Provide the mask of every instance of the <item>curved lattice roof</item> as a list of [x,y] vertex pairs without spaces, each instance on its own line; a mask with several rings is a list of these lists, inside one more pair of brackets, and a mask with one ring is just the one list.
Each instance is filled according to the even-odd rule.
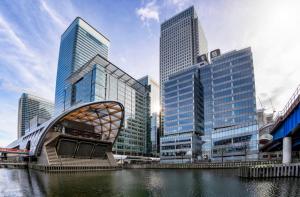
[[42,147],[46,139],[47,134],[51,129],[60,125],[65,121],[83,123],[88,125],[85,127],[93,128],[93,132],[86,132],[78,130],[76,131],[79,136],[91,138],[105,142],[113,144],[117,137],[123,126],[124,116],[124,108],[122,104],[118,102],[114,101],[97,101],[95,102],[87,103],[80,105],[75,106],[69,109],[55,117],[44,123],[30,132],[8,145],[9,148],[20,147],[18,148],[24,149],[29,141],[31,142],[30,155],[39,155]]
[[83,106],[75,109],[63,116],[58,122],[65,120],[78,122],[87,124],[93,126],[95,133],[99,134],[99,140],[109,141],[113,143],[117,137],[118,133],[122,126],[122,122],[124,117],[124,109],[122,105],[117,102],[111,101],[109,102],[100,102]]

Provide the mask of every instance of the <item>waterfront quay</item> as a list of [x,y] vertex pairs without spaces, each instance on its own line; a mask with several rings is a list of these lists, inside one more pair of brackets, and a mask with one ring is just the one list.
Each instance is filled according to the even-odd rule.
[[239,177],[246,178],[265,178],[284,177],[300,177],[300,163],[295,163],[293,164],[269,164],[253,166],[244,166],[239,168]]
[[129,169],[238,169],[237,175],[242,178],[251,178],[249,179],[258,178],[264,178],[287,177],[300,177],[300,163],[284,164],[277,160],[278,161],[251,161],[235,162],[213,163],[202,163],[196,164],[198,163],[190,164],[138,164],[126,165],[122,168]]
[[281,161],[242,161],[240,162],[222,162],[224,163],[218,162],[214,162],[196,163],[192,163],[188,164],[188,163],[168,164],[157,163],[151,164],[128,164],[123,166],[123,168],[128,169],[237,169],[241,167],[248,167],[252,166],[263,165],[277,164]]
[[28,167],[28,164],[24,162],[5,162],[1,161],[0,164],[0,168],[5,168],[20,169],[24,169]]
[[46,172],[47,173],[84,172],[91,172],[113,170],[122,170],[145,169],[158,170],[163,169],[167,169],[174,170],[183,169],[187,170],[200,169],[205,170],[212,169],[230,169],[239,170],[235,174],[242,178],[248,178],[252,179],[259,178],[289,177],[300,177],[300,163],[285,164],[281,164],[281,161],[277,160],[271,161],[251,161],[229,162],[224,162],[222,163],[218,162],[196,163],[192,163],[188,164],[184,163],[174,164],[149,163],[143,164],[126,164],[114,166],[103,166],[73,165],[63,166],[65,165],[40,165],[32,163],[20,162],[0,162],[0,168],[23,169],[29,169]]
[[278,164],[280,165],[280,161],[273,160],[275,161],[253,161],[231,162],[222,162],[224,163],[216,162],[195,163],[185,164],[187,163],[172,164],[151,163],[143,164],[127,164],[115,166],[103,166],[73,165],[66,165],[68,166],[62,165],[42,165],[31,163],[20,162],[18,163],[10,162],[0,163],[0,167],[15,168],[27,168],[47,172],[83,172],[107,170],[135,169],[237,169],[244,168],[248,167],[249,168],[257,166],[268,166]]

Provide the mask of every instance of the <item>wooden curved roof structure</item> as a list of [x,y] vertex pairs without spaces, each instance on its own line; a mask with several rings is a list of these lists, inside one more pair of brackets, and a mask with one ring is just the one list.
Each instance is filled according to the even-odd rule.
[[81,107],[74,110],[70,112],[66,115],[62,117],[59,121],[66,120],[78,122],[87,124],[93,126],[95,129],[95,133],[100,134],[100,140],[108,141],[113,143],[117,137],[118,133],[122,126],[122,122],[124,117],[124,108],[120,103],[111,101],[112,102],[100,102]]
[[[46,136],[49,131],[56,126],[61,125],[62,122],[67,121],[82,123],[88,126],[93,128],[93,132],[89,132],[91,138],[105,142],[113,144],[118,136],[123,126],[124,118],[124,107],[121,103],[114,101],[97,101],[75,106],[71,108],[59,115],[55,117],[44,123],[30,132],[8,145],[8,148],[15,148],[13,147],[25,148],[26,144],[30,141],[31,143],[31,147],[29,153],[31,155],[39,155],[42,147],[45,141]],[[80,130],[76,132],[80,134]]]

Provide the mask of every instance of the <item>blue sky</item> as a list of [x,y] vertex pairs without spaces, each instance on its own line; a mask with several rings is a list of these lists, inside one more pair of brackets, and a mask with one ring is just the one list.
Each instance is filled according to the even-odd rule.
[[76,16],[80,16],[110,39],[111,45],[109,56],[110,60],[133,76],[138,78],[148,74],[158,80],[159,76],[159,33],[160,23],[180,11],[194,4],[207,38],[209,49],[219,48],[224,52],[245,47],[251,46],[253,51],[256,83],[256,91],[264,107],[271,109],[270,98],[277,111],[281,110],[299,83],[300,69],[300,25],[300,1],[294,0],[285,1],[269,0],[216,0],[212,1],[206,0],[146,0],[142,1],[134,0],[66,0],[62,1],[32,0],[2,0],[0,4],[0,146],[4,146],[16,138],[17,128],[17,113],[18,99],[22,92],[28,92],[50,100],[54,100],[55,82],[60,36]]

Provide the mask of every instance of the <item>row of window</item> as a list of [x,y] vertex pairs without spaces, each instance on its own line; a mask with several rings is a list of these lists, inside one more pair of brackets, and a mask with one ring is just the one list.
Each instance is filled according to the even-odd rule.
[[194,131],[193,130],[193,125],[177,126],[172,125],[172,127],[166,127],[165,130],[166,134],[169,133],[184,132]]
[[214,105],[220,105],[234,101],[240,101],[238,100],[253,98],[254,100],[254,96],[253,91],[248,90],[250,91],[248,92],[242,93],[227,97],[222,98],[218,98],[214,100]]
[[227,139],[223,139],[223,140],[216,141],[212,144],[214,144],[214,146],[226,145],[234,143],[249,142],[252,137],[252,135],[248,135],[244,136],[241,136]]
[[185,144],[173,145],[166,146],[162,146],[161,149],[164,150],[169,150],[182,149],[191,148],[191,144],[189,143]]

